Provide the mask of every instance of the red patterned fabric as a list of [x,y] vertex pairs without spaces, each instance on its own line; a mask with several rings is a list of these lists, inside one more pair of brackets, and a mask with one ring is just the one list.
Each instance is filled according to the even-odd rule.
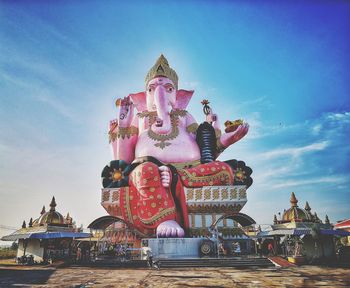
[[229,165],[223,162],[215,161],[208,163],[199,165],[195,167],[187,169],[179,169],[178,172],[181,178],[183,185],[187,187],[201,187],[206,186],[225,185],[229,185],[233,184],[234,180],[234,176],[232,171]]
[[120,200],[121,211],[124,219],[138,230],[147,235],[154,235],[157,227],[161,223],[167,220],[176,220],[184,229],[188,228],[188,217],[187,208],[182,186],[180,180],[177,185],[175,198],[178,202],[176,207],[170,188],[166,188],[162,186],[159,173],[158,166],[151,162],[146,162],[137,166],[130,175],[129,182],[129,188],[121,189]]
[[126,222],[144,234],[150,236],[155,234],[157,226],[161,223],[167,220],[175,220],[185,231],[189,227],[186,200],[184,192],[183,185],[187,187],[199,187],[211,185],[228,185],[233,183],[233,175],[230,167],[225,163],[215,161],[211,163],[198,165],[194,168],[177,170],[180,177],[173,195],[170,188],[162,187],[158,166],[151,162],[146,162],[139,165],[133,170],[129,177],[129,187],[120,188],[120,206],[122,215]]

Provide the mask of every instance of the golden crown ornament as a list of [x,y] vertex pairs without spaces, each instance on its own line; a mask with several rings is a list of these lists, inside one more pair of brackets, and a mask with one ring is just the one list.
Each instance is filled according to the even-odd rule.
[[167,60],[162,53],[160,56],[153,67],[151,68],[147,74],[145,80],[145,84],[147,88],[147,86],[148,82],[153,79],[160,76],[165,77],[171,80],[174,84],[176,89],[178,89],[178,77],[176,72],[172,68],[171,69]]

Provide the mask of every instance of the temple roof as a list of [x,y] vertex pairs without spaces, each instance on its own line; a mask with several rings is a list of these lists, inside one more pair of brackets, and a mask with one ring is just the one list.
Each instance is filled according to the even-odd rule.
[[335,228],[338,229],[349,229],[350,227],[350,219],[346,219],[344,220],[339,222],[334,225]]
[[39,217],[33,221],[32,220],[32,225],[33,227],[47,225],[60,225],[58,226],[70,225],[73,223],[72,219],[73,218],[69,216],[69,212],[68,214],[68,218],[63,216],[60,212],[56,211],[56,208],[57,204],[55,198],[56,197],[53,197],[50,204],[50,210],[46,212],[45,206],[43,206]]
[[291,207],[288,209],[283,211],[282,220],[276,222],[281,222],[283,223],[295,221],[293,222],[315,222],[320,221],[318,217],[311,214],[311,210],[310,206],[308,202],[306,202],[305,209],[300,208],[297,204],[298,200],[295,195],[293,191],[290,199]]
[[49,211],[44,213],[39,217],[38,221],[38,225],[62,225],[66,224],[65,218],[62,215],[62,214],[57,211],[56,211],[55,207],[57,206],[55,199],[55,197],[53,197],[51,202],[50,205],[50,209]]

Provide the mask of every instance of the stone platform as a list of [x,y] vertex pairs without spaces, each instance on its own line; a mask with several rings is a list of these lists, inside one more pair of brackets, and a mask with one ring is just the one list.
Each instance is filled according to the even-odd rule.
[[[171,258],[175,259],[182,258],[200,258],[200,246],[204,239],[202,238],[146,238],[141,240],[142,249],[143,247],[145,252],[145,248],[148,247],[151,251],[154,258],[158,258],[167,259]],[[147,259],[147,254],[143,252],[143,259]],[[216,241],[215,239],[211,239],[212,241]]]

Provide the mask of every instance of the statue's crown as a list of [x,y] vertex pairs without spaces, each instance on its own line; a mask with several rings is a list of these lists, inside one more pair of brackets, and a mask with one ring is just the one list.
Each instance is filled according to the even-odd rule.
[[178,88],[178,77],[175,71],[171,68],[170,67],[167,60],[162,53],[155,64],[149,71],[146,76],[145,80],[145,84],[147,87],[148,82],[156,77],[162,76],[172,80],[177,90]]

